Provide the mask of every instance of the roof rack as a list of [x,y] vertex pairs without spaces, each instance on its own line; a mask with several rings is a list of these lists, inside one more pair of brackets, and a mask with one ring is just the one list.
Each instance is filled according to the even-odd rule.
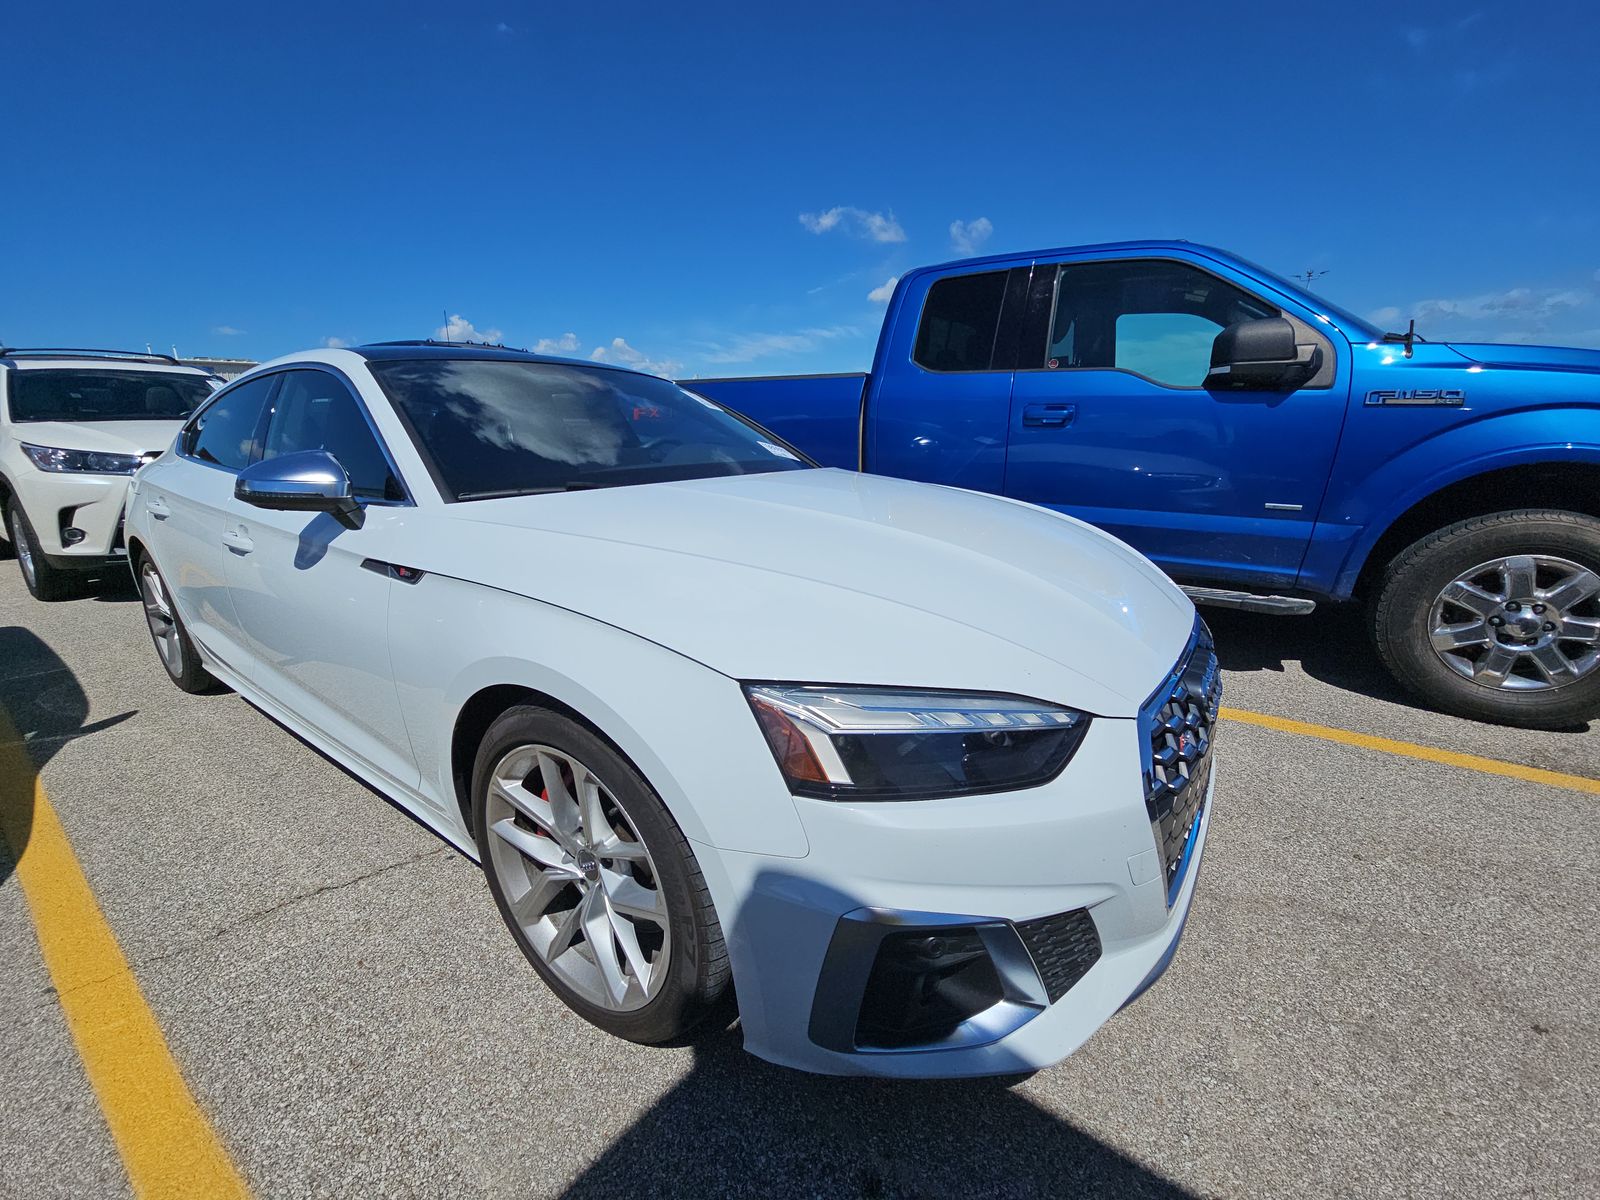
[[0,346],[0,357],[92,357],[118,360],[168,363],[174,365],[183,365],[174,356],[156,353],[84,348],[50,347],[10,347]]

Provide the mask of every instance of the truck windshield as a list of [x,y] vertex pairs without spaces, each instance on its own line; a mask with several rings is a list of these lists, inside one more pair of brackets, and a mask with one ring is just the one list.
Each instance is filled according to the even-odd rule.
[[1353,341],[1381,341],[1385,332],[1366,320],[1312,293],[1306,289],[1259,265],[1244,259],[1237,259],[1241,264],[1290,295],[1300,297],[1307,306],[1324,314],[1344,333]]
[[212,380],[205,375],[156,371],[54,368],[13,370],[9,373],[8,402],[12,422],[66,421],[85,422],[144,420],[179,420],[187,417],[212,391]]
[[813,465],[782,442],[720,406],[658,378],[612,369],[526,361],[464,358],[373,361],[368,366],[405,421],[445,498],[459,501],[654,482],[803,469]]

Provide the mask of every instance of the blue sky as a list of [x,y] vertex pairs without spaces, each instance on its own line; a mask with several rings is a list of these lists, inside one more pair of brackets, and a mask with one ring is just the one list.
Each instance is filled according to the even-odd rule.
[[8,169],[0,196],[0,338],[11,343],[177,347],[184,353],[266,357],[324,343],[434,335],[450,313],[453,331],[699,375],[867,368],[889,279],[913,265],[983,252],[1141,237],[1183,237],[1225,246],[1281,272],[1326,271],[1314,287],[1347,307],[1394,323],[1414,314],[1424,335],[1600,345],[1600,27],[1585,4],[1073,4],[541,5],[498,4],[14,5],[6,15],[0,97]]

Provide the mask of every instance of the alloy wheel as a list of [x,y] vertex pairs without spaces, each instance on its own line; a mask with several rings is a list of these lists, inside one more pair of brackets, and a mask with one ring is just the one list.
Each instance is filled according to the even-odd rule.
[[1590,675],[1600,664],[1600,577],[1592,570],[1568,559],[1545,555],[1514,555],[1491,560],[1465,571],[1443,588],[1433,605],[1430,620],[1430,640],[1436,654],[1450,669],[1484,687],[1517,691],[1540,691],[1566,686]]
[[175,677],[181,673],[183,652],[176,617],[162,580],[153,563],[147,560],[140,569],[140,591],[147,622],[158,652],[170,674]]
[[490,774],[484,820],[491,839],[487,853],[515,923],[541,961],[575,991],[602,1008],[618,1012],[636,1011],[656,996],[664,984],[672,950],[666,902],[652,858],[612,790],[594,772],[571,755],[545,744],[516,747],[501,757]]
[[20,568],[29,587],[33,589],[37,587],[36,568],[31,543],[26,533],[20,509],[13,507],[10,514],[10,538],[19,563]]

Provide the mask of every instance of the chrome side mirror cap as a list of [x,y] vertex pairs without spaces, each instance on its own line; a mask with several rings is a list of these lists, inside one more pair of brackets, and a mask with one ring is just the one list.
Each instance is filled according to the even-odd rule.
[[347,472],[332,454],[324,450],[308,450],[259,461],[246,467],[236,478],[234,493],[236,499],[259,508],[286,511],[327,512],[348,528],[359,528],[363,521],[363,510],[353,495]]

